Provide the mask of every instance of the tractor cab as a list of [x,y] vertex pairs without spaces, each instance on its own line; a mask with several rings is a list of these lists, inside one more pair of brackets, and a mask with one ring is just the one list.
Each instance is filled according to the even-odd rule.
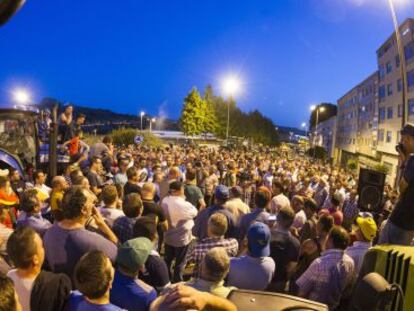
[[13,108],[11,109],[0,109],[0,168],[13,168],[17,170],[22,177],[24,174],[25,168],[30,167],[36,168],[39,164],[38,154],[39,146],[37,136],[38,136],[36,123],[38,115],[37,110],[26,110]]

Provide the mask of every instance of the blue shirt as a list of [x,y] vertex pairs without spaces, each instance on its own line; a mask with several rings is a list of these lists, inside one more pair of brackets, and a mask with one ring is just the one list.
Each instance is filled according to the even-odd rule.
[[122,311],[125,309],[122,309],[112,304],[105,304],[103,305],[93,304],[87,301],[79,291],[74,291],[71,295],[69,301],[69,311],[94,311],[98,310],[101,311]]
[[270,283],[275,273],[275,261],[270,257],[266,257],[256,258],[249,255],[235,258],[231,258],[229,273],[227,277],[227,286],[233,286],[241,289],[245,289],[262,291],[266,289]]
[[115,304],[130,311],[144,311],[149,310],[150,304],[157,298],[157,294],[153,287],[150,286],[145,283],[137,278],[132,278],[124,275],[117,270],[116,269],[115,275],[110,294],[110,301]]
[[228,229],[226,233],[225,238],[238,238],[238,229],[235,218],[231,212],[222,206],[217,205],[213,205],[199,212],[195,220],[195,224],[193,228],[193,234],[200,240],[208,237],[207,231],[208,223],[210,216],[218,212],[223,214],[226,216],[228,223]]
[[122,243],[123,243],[133,238],[133,227],[136,221],[136,218],[130,218],[126,216],[121,216],[114,221],[112,228],[113,231],[120,241]]
[[25,226],[30,227],[36,231],[40,236],[43,236],[44,234],[52,225],[50,222],[42,217],[41,214],[28,216],[25,212],[23,216],[17,220],[17,227],[21,227]]
[[269,213],[267,213],[265,209],[259,208],[255,208],[252,212],[245,215],[241,217],[239,228],[239,240],[243,240],[247,233],[249,228],[252,223],[257,222],[267,223],[269,215]]

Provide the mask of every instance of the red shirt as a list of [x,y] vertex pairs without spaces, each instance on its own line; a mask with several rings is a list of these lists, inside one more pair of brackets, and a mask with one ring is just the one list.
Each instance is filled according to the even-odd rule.
[[323,209],[319,212],[319,216],[324,215],[329,215],[333,217],[334,219],[334,224],[339,226],[342,225],[343,219],[343,213],[339,210],[334,209],[330,208],[331,209]]

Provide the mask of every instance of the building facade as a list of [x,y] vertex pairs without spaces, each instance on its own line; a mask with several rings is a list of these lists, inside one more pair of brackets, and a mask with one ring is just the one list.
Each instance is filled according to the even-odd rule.
[[[345,167],[350,160],[355,160],[362,167],[372,168],[379,164],[388,168],[388,183],[394,183],[398,168],[398,159],[395,147],[400,140],[400,133],[402,122],[402,87],[400,66],[395,33],[380,46],[376,53],[377,55],[378,70],[348,92],[338,100],[337,133],[334,155],[335,163]],[[414,19],[407,19],[401,24],[400,29],[406,62],[407,80],[407,113],[409,122],[414,122]]]
[[335,115],[327,120],[323,121],[318,124],[318,130],[316,138],[316,145],[319,146],[323,147],[327,152],[328,158],[333,159],[334,155],[334,150],[336,138],[337,118]]
[[[400,60],[398,53],[395,32],[391,37],[386,40],[377,51],[378,73],[379,82],[378,89],[378,124],[379,122],[377,151],[381,159],[381,163],[387,167],[391,175],[395,176],[397,172],[398,162],[397,153],[395,147],[400,140],[399,132],[402,124],[402,87],[400,67]],[[407,92],[408,103],[407,112],[409,123],[414,121],[414,19],[408,19],[400,26],[400,30],[403,44],[406,64],[408,93]]]
[[378,124],[378,72],[375,72],[367,78],[349,91],[342,97],[338,100],[337,133],[334,157],[336,163],[342,166],[347,166],[350,160],[357,162],[363,167],[373,167],[380,163],[376,152]]

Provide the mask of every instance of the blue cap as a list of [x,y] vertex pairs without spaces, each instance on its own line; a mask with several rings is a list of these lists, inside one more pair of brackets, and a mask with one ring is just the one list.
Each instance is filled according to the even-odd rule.
[[229,190],[227,186],[223,185],[219,185],[216,187],[215,194],[215,198],[222,200],[227,200],[229,197]]
[[270,241],[271,235],[269,227],[265,224],[260,222],[256,222],[251,225],[248,230],[247,236],[248,242],[248,246],[249,254],[253,257],[265,257],[270,255]]

